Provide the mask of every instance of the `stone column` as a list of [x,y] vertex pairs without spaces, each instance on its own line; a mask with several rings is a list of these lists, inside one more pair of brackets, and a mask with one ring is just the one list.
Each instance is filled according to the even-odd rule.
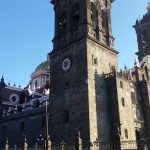
[[61,146],[61,150],[65,150],[65,144],[63,140],[62,139]]
[[52,144],[50,138],[48,138],[48,150],[52,150]]
[[25,135],[24,146],[24,150],[28,150],[28,146],[26,138],[26,137]]
[[6,139],[5,150],[9,150],[8,139],[7,137]]
[[36,142],[35,146],[35,150],[38,150],[38,144]]
[[17,145],[15,143],[14,148],[14,150],[17,150]]
[[83,150],[83,146],[82,139],[81,140],[80,135],[78,141],[79,139],[79,150]]
[[95,142],[94,140],[93,146],[93,150],[99,150],[99,143],[97,138]]

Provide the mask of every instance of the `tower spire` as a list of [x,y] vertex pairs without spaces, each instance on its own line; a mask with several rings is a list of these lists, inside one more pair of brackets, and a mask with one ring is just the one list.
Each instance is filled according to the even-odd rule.
[[2,77],[0,81],[0,86],[5,86],[5,83],[3,75],[2,76]]
[[4,78],[2,74],[1,82],[4,82]]
[[139,62],[141,62],[145,56],[146,56],[150,55],[150,41],[149,37],[150,33],[149,34],[149,29],[150,21],[149,23],[150,15],[150,1],[148,1],[147,9],[147,13],[143,16],[144,17],[140,19],[139,17],[139,19],[134,26],[135,29],[137,34],[138,50],[138,52],[136,53],[138,56]]
[[150,1],[148,0],[147,13],[148,14],[150,14]]

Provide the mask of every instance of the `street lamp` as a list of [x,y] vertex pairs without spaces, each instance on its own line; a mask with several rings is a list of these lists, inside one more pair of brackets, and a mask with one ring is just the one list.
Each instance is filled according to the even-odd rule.
[[46,99],[46,104],[45,108],[46,106],[45,110],[46,108],[45,112],[45,116],[46,120],[45,118],[46,123],[45,130],[45,147],[48,148],[49,144],[48,143],[49,139],[49,135],[48,131],[49,133],[48,126],[48,120],[49,116],[48,109],[48,104],[47,100],[49,99]]
[[37,137],[37,142],[44,141],[44,139],[42,135],[40,134],[38,138]]
[[40,134],[36,141],[37,141],[36,146],[37,146],[42,144],[43,146],[44,139],[42,135]]
[[45,148],[48,149],[50,145],[49,131],[48,126],[48,120],[49,116],[48,107],[48,100],[46,97],[45,106],[45,115],[44,120],[45,128],[44,137],[40,134],[38,138],[37,139],[38,144],[40,142],[41,142],[45,144]]

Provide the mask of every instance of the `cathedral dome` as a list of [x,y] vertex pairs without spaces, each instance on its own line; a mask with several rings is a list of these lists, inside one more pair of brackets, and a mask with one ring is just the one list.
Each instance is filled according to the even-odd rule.
[[49,64],[48,60],[44,62],[43,62],[36,67],[35,72],[41,70],[49,69]]

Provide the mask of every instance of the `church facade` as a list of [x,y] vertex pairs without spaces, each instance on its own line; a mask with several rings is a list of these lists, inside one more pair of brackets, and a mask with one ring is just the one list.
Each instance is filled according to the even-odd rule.
[[[6,144],[6,138],[8,139],[8,143],[12,148],[15,144],[21,147],[24,142],[24,136],[25,134],[28,145],[31,146],[38,142],[42,145],[42,141],[39,141],[39,137],[48,138],[49,135],[52,145],[57,147],[62,141],[67,145],[79,145],[79,136],[82,141],[82,148],[89,150],[95,141],[99,143],[99,149],[101,143],[120,143],[119,149],[126,149],[121,147],[121,143],[127,142],[127,143],[134,142],[135,146],[129,149],[138,149],[139,143],[144,143],[144,147],[150,148],[148,144],[150,139],[150,86],[149,82],[150,74],[150,27],[150,4],[148,5],[147,12],[141,20],[137,20],[134,26],[136,31],[139,50],[136,54],[138,55],[139,63],[135,62],[133,68],[127,69],[126,67],[122,70],[118,71],[117,52],[114,47],[114,38],[112,34],[111,23],[111,3],[114,1],[106,0],[76,0],[70,1],[60,0],[53,0],[50,2],[54,5],[55,17],[55,33],[53,41],[53,49],[48,55],[48,67],[43,71],[37,69],[32,75],[32,80],[26,89],[30,98],[27,103],[33,102],[33,99],[41,99],[31,107],[35,109],[26,109],[27,98],[21,99],[23,101],[17,113],[13,113],[8,115],[6,113],[8,105],[5,109],[4,95],[5,91],[9,86],[5,85],[4,80],[1,80],[0,110],[1,114],[0,123],[0,148]],[[77,146],[67,148],[70,150],[78,150]],[[15,101],[14,94],[11,102]],[[23,93],[27,94],[24,88]],[[39,66],[45,66],[45,63]],[[50,78],[49,82],[45,81]],[[49,96],[47,100],[47,93]]]

